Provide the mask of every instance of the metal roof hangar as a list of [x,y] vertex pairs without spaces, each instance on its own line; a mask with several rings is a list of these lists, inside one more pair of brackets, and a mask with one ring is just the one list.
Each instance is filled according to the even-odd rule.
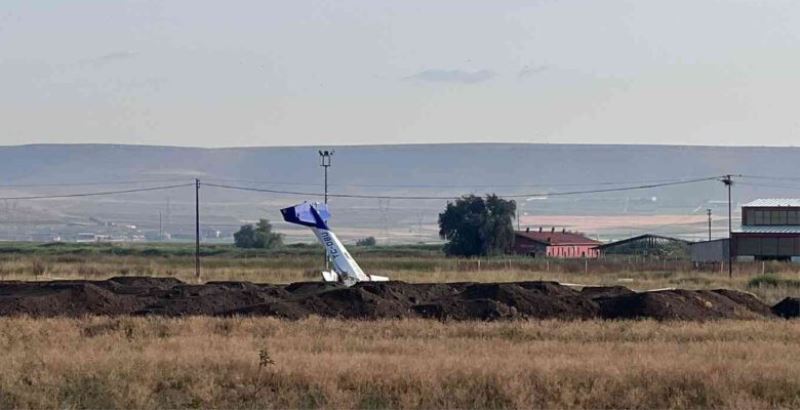
[[800,199],[759,199],[742,206],[742,224],[740,229],[732,233],[732,247],[733,255],[738,261],[767,260],[790,260],[800,262]]
[[629,255],[652,256],[680,256],[688,254],[688,246],[689,242],[681,239],[652,234],[641,235],[613,242],[603,244],[597,247],[603,256],[608,255]]

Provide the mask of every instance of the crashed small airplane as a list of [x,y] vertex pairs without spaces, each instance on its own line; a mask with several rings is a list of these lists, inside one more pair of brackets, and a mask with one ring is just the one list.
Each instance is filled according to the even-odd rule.
[[330,217],[330,213],[326,204],[304,202],[304,203],[280,210],[286,222],[297,224],[311,228],[317,238],[326,250],[327,257],[332,267],[332,271],[322,271],[323,280],[327,282],[338,282],[350,287],[358,282],[371,281],[389,281],[387,277],[365,274],[333,232],[329,229],[327,222]]

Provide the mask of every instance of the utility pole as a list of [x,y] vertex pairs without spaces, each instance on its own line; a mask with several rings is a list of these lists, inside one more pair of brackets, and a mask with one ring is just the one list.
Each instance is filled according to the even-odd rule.
[[732,278],[733,269],[732,262],[733,264],[733,259],[732,226],[732,210],[731,191],[731,187],[733,183],[730,173],[723,178],[722,182],[726,185],[728,193],[728,268],[729,278]]
[[331,158],[335,151],[333,150],[330,151],[326,150],[325,151],[319,150],[320,162],[320,166],[324,168],[324,203],[328,203],[328,169],[331,165]]
[[200,181],[196,177],[195,182],[195,234],[196,238],[195,245],[195,270],[196,278],[199,282],[200,278],[200,236],[199,213],[199,195]]
[[707,209],[708,223],[708,240],[711,241],[712,239],[712,211],[709,207],[709,209]]

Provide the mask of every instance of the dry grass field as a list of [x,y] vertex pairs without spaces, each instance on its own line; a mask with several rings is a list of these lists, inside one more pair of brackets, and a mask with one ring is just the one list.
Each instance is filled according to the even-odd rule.
[[[314,318],[295,322],[266,318],[150,317],[33,319],[24,317],[0,317],[0,408],[585,408],[798,408],[800,399],[800,322],[779,320],[690,322],[594,321],[442,322],[427,320],[348,321]],[[732,279],[716,270],[697,271],[682,261],[550,262],[525,258],[497,258],[481,261],[445,258],[428,250],[374,252],[355,249],[356,257],[366,270],[410,282],[555,280],[568,283],[619,284],[635,289],[674,287],[697,289],[726,287],[751,291],[770,304],[788,295],[800,296],[796,266],[780,264],[739,265]],[[0,280],[104,279],[114,276],[174,276],[188,282],[195,282],[193,258],[185,252],[119,249],[112,252],[40,250],[0,251]],[[271,253],[210,253],[203,257],[203,280],[244,280],[256,282],[288,282],[316,279],[321,257],[312,251]]]
[[544,408],[797,408],[800,404],[800,323],[783,321],[748,321],[697,323],[542,321],[495,323],[445,323],[421,320],[364,322],[312,319],[292,323],[269,318],[250,319],[182,318],[98,318],[52,319],[0,318],[0,408]]

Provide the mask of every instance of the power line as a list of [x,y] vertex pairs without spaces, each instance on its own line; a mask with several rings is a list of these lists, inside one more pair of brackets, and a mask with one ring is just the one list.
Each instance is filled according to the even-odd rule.
[[[506,198],[520,198],[548,196],[567,196],[639,190],[689,184],[720,179],[721,175],[701,178],[673,180],[667,180],[663,182],[621,187],[616,187],[600,189],[568,191],[546,192],[509,195],[499,195]],[[188,183],[163,186],[131,189],[125,190],[60,194],[8,197],[0,197],[0,200],[21,200],[54,199],[110,195],[151,191],[172,189],[182,187],[194,186]],[[329,194],[330,197],[362,199],[386,199],[409,200],[448,200],[457,198],[461,195],[445,196],[413,196],[391,195],[343,194]],[[314,192],[281,190],[240,186],[224,184],[205,183],[203,185],[212,187],[245,191],[269,193],[287,195],[310,196],[316,196],[320,193]],[[143,183],[143,181],[118,181],[115,183]]]
[[193,186],[193,184],[175,184],[177,185],[172,185],[133,189],[113,191],[90,192],[82,193],[60,194],[51,195],[31,196],[7,197],[0,197],[0,200],[29,200],[52,199],[58,199],[84,197],[99,196],[104,196],[120,194],[155,191]]
[[[333,185],[342,188],[352,187],[357,188],[429,188],[433,189],[450,188],[505,188],[546,187],[591,186],[607,186],[633,184],[647,184],[670,183],[677,181],[690,181],[703,178],[684,178],[679,180],[673,179],[665,179],[622,181],[607,181],[551,184],[544,183],[536,184],[337,184]],[[24,188],[47,187],[82,186],[127,185],[150,183],[159,183],[188,181],[184,178],[172,178],[166,179],[121,180],[115,181],[90,181],[55,183],[7,184],[0,184],[0,188]],[[272,181],[245,179],[223,178],[204,178],[203,181],[237,182],[261,185],[290,186],[307,186],[322,187],[324,184],[283,181]],[[773,180],[782,181],[800,181],[800,178],[756,175],[732,175],[740,178]]]
[[[673,178],[671,179],[639,180],[629,181],[609,181],[553,184],[549,183],[527,184],[349,184],[331,184],[331,186],[342,188],[352,187],[355,188],[428,188],[432,189],[453,188],[524,188],[547,187],[592,186],[627,185],[632,184],[649,184],[667,182],[673,182],[677,180]],[[316,183],[290,182],[283,181],[281,182],[260,180],[225,178],[204,178],[203,181],[233,182],[245,183],[259,185],[292,186],[307,186],[322,187],[324,184]],[[683,180],[699,179],[694,177],[690,178],[683,178]]]
[[[696,183],[706,181],[719,180],[720,176],[709,177],[684,180],[675,180],[667,182],[647,184],[634,186],[589,190],[556,192],[547,192],[518,195],[498,195],[507,198],[520,198],[550,196],[566,196],[639,190]],[[386,195],[341,194],[340,194],[328,194],[329,197],[364,199],[386,199],[409,200],[448,200],[457,198],[460,196],[408,196]],[[233,185],[206,183],[205,186],[220,188],[254,192],[258,192],[289,195],[308,196],[317,196],[320,194],[313,192],[291,191],[237,186]]]
[[188,179],[182,178],[174,178],[170,179],[138,180],[103,181],[76,182],[54,183],[26,184],[0,184],[0,188],[25,188],[48,187],[81,186],[95,186],[118,185],[129,185],[149,183],[162,183],[184,181]]
[[751,175],[739,175],[737,176],[741,178],[754,179],[763,179],[767,180],[786,181],[793,181],[800,182],[800,178],[796,177],[787,177],[773,176]]
[[[566,196],[650,189],[669,186],[682,185],[713,180],[719,180],[720,176],[671,181],[631,186],[600,189],[522,194],[512,195],[500,195],[506,198],[521,198],[543,196]],[[6,197],[0,197],[0,200],[23,200],[56,199],[112,195],[173,189],[182,187],[195,186],[188,183],[171,185],[123,190],[60,194]],[[456,198],[460,195],[450,196],[410,196],[388,195],[342,194],[329,194],[330,197],[362,199],[387,199],[410,200],[448,200]],[[223,184],[205,183],[205,186],[227,189],[288,195],[309,196],[316,196],[320,193],[312,192],[279,190],[239,186]]]
[[510,198],[535,197],[538,196],[565,196],[602,193],[613,192],[617,192],[648,189],[689,184],[708,181],[717,181],[721,176],[710,177],[682,180],[675,180],[671,182],[656,183],[625,187],[578,191],[556,192],[539,194],[517,195],[506,195],[503,197]]
[[752,183],[745,182],[738,182],[739,185],[767,188],[777,188],[791,190],[800,190],[800,186],[777,185],[775,184]]

